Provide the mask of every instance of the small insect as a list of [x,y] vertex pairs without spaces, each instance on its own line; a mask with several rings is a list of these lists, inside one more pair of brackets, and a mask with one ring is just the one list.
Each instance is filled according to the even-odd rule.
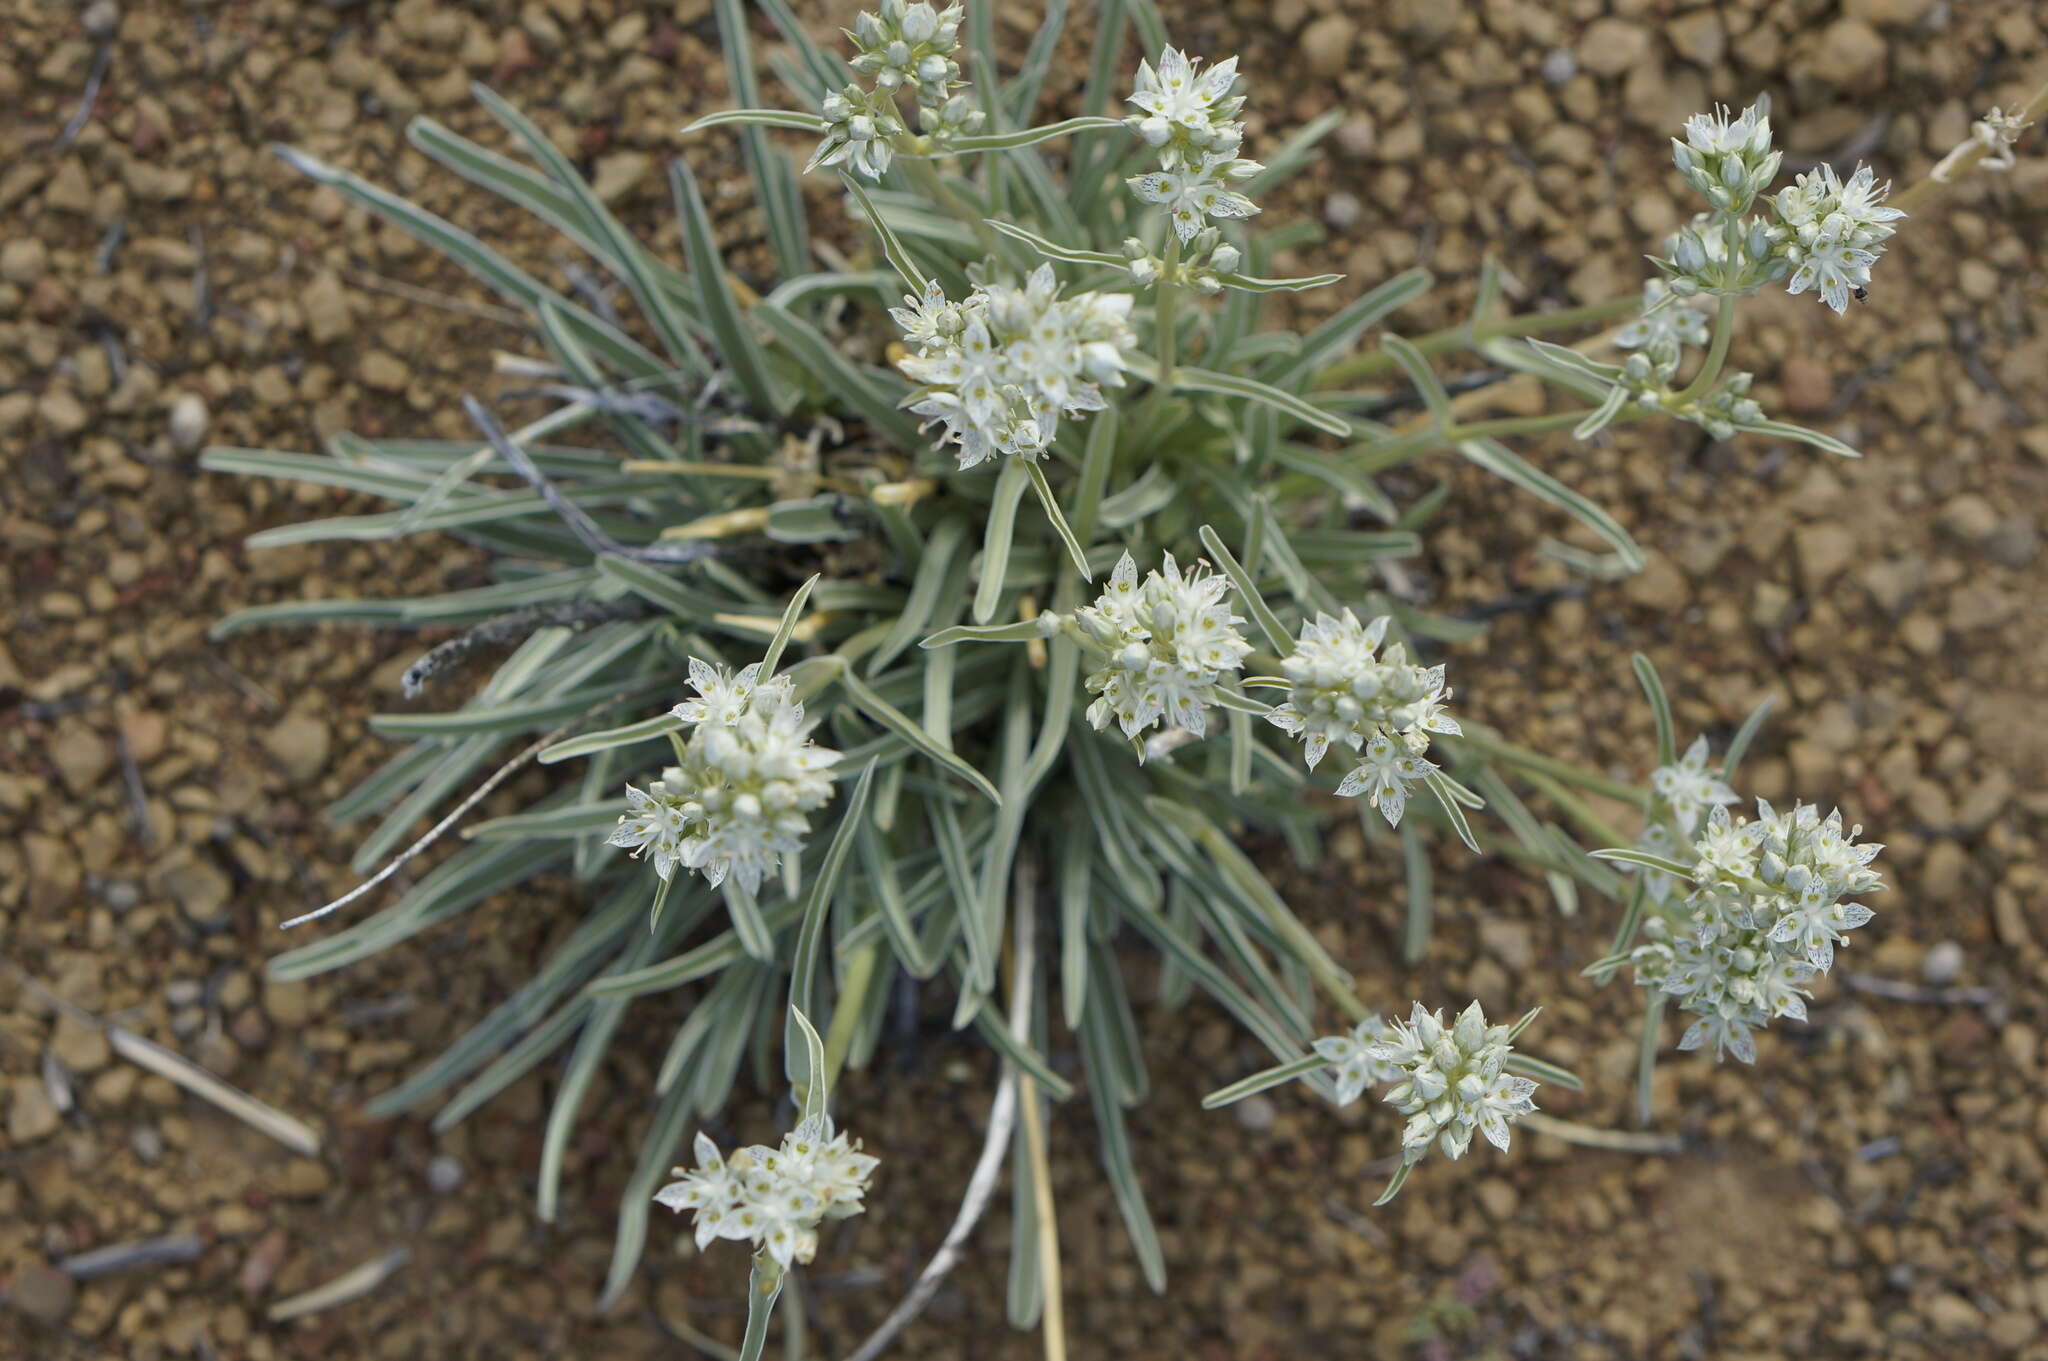
[[1856,286],[1853,290],[1853,296],[1860,303],[1867,302],[1868,296],[1867,288],[1863,286]]

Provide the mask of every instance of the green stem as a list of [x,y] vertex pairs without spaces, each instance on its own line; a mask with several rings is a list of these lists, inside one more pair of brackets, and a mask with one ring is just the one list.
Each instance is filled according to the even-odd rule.
[[1155,302],[1154,340],[1158,370],[1157,380],[1145,403],[1138,428],[1147,431],[1156,425],[1159,410],[1173,386],[1173,371],[1177,357],[1177,317],[1179,290],[1175,280],[1181,260],[1181,242],[1177,232],[1170,232],[1162,261]]
[[[1485,323],[1463,324],[1420,337],[1411,343],[1426,357],[1502,336],[1523,336],[1602,323],[1631,315],[1640,307],[1640,294],[1631,294],[1577,307],[1547,312],[1525,313]],[[1395,368],[1395,361],[1386,351],[1375,351],[1344,358],[1317,373],[1310,389],[1341,387]]]
[[1737,299],[1731,295],[1724,295],[1720,298],[1709,349],[1700,369],[1691,382],[1671,399],[1670,406],[1686,406],[1705,393],[1718,378],[1723,368],[1731,342]]
[[[1350,462],[1353,469],[1371,476],[1469,440],[1537,435],[1573,428],[1586,417],[1586,411],[1578,410],[1455,424],[1446,430],[1429,429],[1392,437],[1378,443],[1356,446],[1362,452]],[[1615,419],[1615,425],[1637,417],[1642,413],[1630,406]]]
[[1662,1018],[1667,996],[1661,989],[1653,988],[1648,990],[1645,1021],[1639,1049],[1636,1079],[1636,1115],[1639,1125],[1649,1125],[1652,1115],[1652,1089]]

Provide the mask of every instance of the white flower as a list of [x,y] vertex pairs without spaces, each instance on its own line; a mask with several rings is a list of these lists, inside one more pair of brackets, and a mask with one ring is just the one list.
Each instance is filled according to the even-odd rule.
[[1202,229],[1207,218],[1245,218],[1261,211],[1248,197],[1229,188],[1231,182],[1247,179],[1263,168],[1260,163],[1220,154],[1203,156],[1197,161],[1184,163],[1180,169],[1153,172],[1132,177],[1126,182],[1139,200],[1165,206],[1178,236],[1185,242]]
[[786,854],[800,853],[809,830],[809,814],[832,799],[831,769],[839,754],[810,741],[802,709],[786,676],[759,683],[757,664],[732,675],[692,658],[690,672],[699,697],[675,705],[673,715],[693,727],[678,765],[669,767],[644,791],[627,786],[628,810],[608,840],[637,854],[650,850],[657,875],[667,881],[677,865],[700,872],[714,888],[732,874],[752,893]]
[[1680,1041],[1682,1050],[1712,1044],[1716,1053],[1754,1062],[1753,1032],[1775,1018],[1806,1019],[1804,983],[1832,966],[1835,946],[1874,915],[1866,906],[1845,899],[1883,886],[1870,864],[1881,847],[1854,841],[1861,827],[1844,830],[1838,811],[1823,818],[1816,807],[1800,804],[1782,815],[1760,800],[1755,821],[1735,819],[1722,804],[1714,804],[1693,846],[1695,884],[1677,911],[1645,923],[1646,942],[1630,956],[1638,982],[1682,999],[1681,1008],[1697,1017]]
[[1705,347],[1710,340],[1708,318],[1695,307],[1672,295],[1667,284],[1662,279],[1649,279],[1644,284],[1639,316],[1615,334],[1617,348],[1649,351],[1686,346]]
[[912,92],[920,104],[931,109],[945,103],[959,79],[961,69],[956,58],[964,7],[957,3],[940,12],[924,1],[884,0],[877,13],[862,12],[847,35],[858,53],[848,64],[856,71],[872,78],[878,90],[891,93],[903,88]]
[[1076,612],[1076,623],[1107,655],[1104,665],[1086,679],[1087,689],[1098,696],[1086,713],[1098,730],[1116,721],[1130,738],[1160,720],[1200,737],[1206,730],[1205,708],[1213,701],[1214,687],[1237,672],[1250,647],[1237,628],[1245,621],[1231,612],[1226,598],[1228,579],[1195,568],[1183,575],[1171,553],[1164,556],[1163,570],[1149,572],[1141,583],[1132,556],[1125,552],[1095,603]]
[[1673,139],[1674,161],[1682,175],[1719,210],[1740,213],[1776,177],[1783,155],[1771,149],[1772,135],[1765,101],[1760,100],[1731,121],[1725,108],[1718,106],[1710,113],[1694,115],[1684,125],[1685,140]]
[[1651,789],[1669,810],[1679,830],[1690,835],[1709,807],[1723,805],[1732,805],[1740,801],[1735,792],[1706,766],[1709,744],[1702,734],[1675,764],[1657,768],[1650,777]]
[[829,1115],[805,1120],[776,1147],[754,1146],[738,1151],[728,1163],[708,1136],[698,1133],[694,1146],[699,1166],[672,1170],[680,1179],[661,1188],[653,1199],[674,1210],[694,1210],[696,1241],[700,1250],[719,1238],[750,1241],[757,1250],[764,1249],[783,1267],[811,1261],[817,1246],[816,1228],[823,1219],[847,1217],[860,1212],[866,1185],[879,1161],[841,1132],[835,1134]]
[[1136,344],[1128,324],[1132,301],[1130,294],[1083,293],[1062,300],[1050,265],[1040,265],[1020,288],[997,284],[984,285],[960,304],[948,301],[936,282],[891,315],[918,352],[898,362],[903,372],[924,388],[908,409],[936,420],[943,428],[942,441],[955,444],[961,468],[971,467],[999,454],[1035,458],[1054,440],[1061,415],[1099,410],[1106,404],[1100,389],[1124,384],[1123,352]]
[[1335,793],[1344,797],[1367,796],[1368,802],[1376,806],[1391,825],[1398,826],[1412,785],[1424,779],[1438,767],[1381,733],[1367,741],[1361,763],[1341,781]]
[[1373,1014],[1358,1022],[1349,1033],[1317,1038],[1312,1045],[1314,1052],[1336,1070],[1336,1099],[1339,1105],[1349,1105],[1369,1087],[1398,1081],[1402,1075],[1400,1067],[1372,1056],[1371,1048],[1392,1038],[1393,1032],[1381,1017]]
[[651,852],[651,861],[659,877],[666,882],[681,859],[686,822],[681,794],[669,789],[662,780],[655,780],[645,792],[629,784],[625,791],[629,809],[609,836],[608,844],[627,849],[637,858],[643,851]]
[[1197,60],[1170,46],[1162,50],[1157,67],[1142,61],[1129,102],[1141,111],[1127,120],[1148,144],[1161,149],[1163,165],[1172,170],[1184,159],[1217,154],[1233,156],[1242,139],[1242,125],[1234,118],[1245,102],[1243,97],[1231,94],[1237,78],[1237,57],[1232,57],[1199,74],[1196,70]]
[[853,84],[842,91],[825,96],[820,111],[829,124],[824,137],[805,167],[805,173],[842,164],[871,181],[880,181],[894,157],[893,140],[907,131],[888,95],[863,91]]
[[1859,167],[1845,184],[1831,166],[1824,164],[1778,193],[1773,205],[1785,239],[1779,251],[1792,270],[1786,288],[1794,296],[1811,288],[1837,313],[1844,311],[1851,295],[1870,284],[1870,271],[1895,228],[1891,224],[1904,216],[1901,210],[1882,205],[1890,185],[1878,185],[1870,167]]
[[1449,695],[1442,666],[1427,668],[1407,663],[1405,648],[1397,642],[1380,655],[1376,654],[1391,621],[1384,615],[1363,626],[1348,609],[1336,616],[1320,613],[1303,630],[1293,653],[1281,661],[1281,671],[1291,684],[1288,699],[1269,713],[1269,722],[1303,741],[1305,761],[1313,770],[1334,741],[1356,752],[1376,733],[1388,733],[1417,756],[1429,749],[1431,733],[1458,734],[1461,728],[1442,708]]
[[1398,1070],[1398,1081],[1383,1099],[1410,1118],[1402,1137],[1404,1163],[1420,1162],[1434,1142],[1446,1156],[1455,1159],[1463,1154],[1476,1130],[1503,1151],[1509,1147],[1511,1123],[1534,1110],[1535,1082],[1506,1072],[1505,1063],[1513,1051],[1508,1026],[1489,1026],[1476,1000],[1449,1026],[1417,1002],[1407,1023],[1395,1022],[1390,1037],[1367,1047],[1368,1057]]

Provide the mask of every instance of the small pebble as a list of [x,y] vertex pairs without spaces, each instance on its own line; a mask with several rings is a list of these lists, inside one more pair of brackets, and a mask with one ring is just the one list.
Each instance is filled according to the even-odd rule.
[[139,1160],[147,1165],[154,1165],[162,1159],[166,1141],[154,1125],[142,1125],[133,1130],[130,1137],[131,1149]]
[[36,1264],[16,1272],[6,1295],[7,1302],[22,1313],[44,1324],[59,1324],[69,1316],[77,1298],[77,1284],[65,1273],[47,1265]]
[[1922,978],[1927,984],[1938,987],[1951,985],[1960,975],[1964,961],[1964,952],[1958,943],[1946,940],[1937,943],[1926,952],[1921,964]]
[[1234,1104],[1231,1108],[1238,1125],[1250,1133],[1263,1133],[1271,1129],[1276,1120],[1277,1110],[1271,1099],[1262,1094],[1254,1094]]
[[168,418],[168,428],[174,446],[181,452],[190,454],[197,451],[205,439],[210,425],[210,414],[203,398],[195,393],[186,393],[179,396],[173,404]]
[[1354,195],[1348,192],[1339,191],[1331,194],[1326,198],[1323,207],[1323,216],[1326,223],[1335,229],[1344,230],[1354,226],[1362,219],[1364,211],[1363,203]]
[[81,12],[80,23],[85,33],[94,38],[105,38],[113,34],[120,22],[121,10],[115,0],[95,0]]
[[427,1179],[430,1189],[439,1194],[448,1194],[458,1189],[464,1182],[466,1174],[462,1163],[452,1155],[440,1154],[431,1159],[427,1168]]
[[1545,82],[1553,86],[1561,86],[1569,82],[1577,73],[1577,62],[1570,50],[1561,47],[1552,50],[1543,58],[1540,68],[1540,73]]

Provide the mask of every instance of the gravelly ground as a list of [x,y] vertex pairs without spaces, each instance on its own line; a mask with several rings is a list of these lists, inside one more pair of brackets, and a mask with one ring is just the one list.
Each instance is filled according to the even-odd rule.
[[[674,1015],[655,1006],[599,1082],[556,1227],[534,1224],[529,1193],[549,1079],[536,1076],[448,1135],[361,1119],[359,1103],[460,1031],[563,929],[562,901],[536,891],[477,912],[464,930],[304,987],[262,983],[276,919],[347,884],[347,842],[318,811],[381,758],[363,715],[393,703],[412,642],[339,630],[206,641],[207,622],[246,602],[464,581],[467,564],[416,542],[244,555],[250,529],[335,509],[338,498],[196,473],[201,441],[303,449],[331,430],[460,432],[453,401],[511,336],[452,274],[263,154],[284,139],[406,190],[548,268],[560,253],[402,149],[401,122],[422,109],[481,136],[464,85],[482,76],[533,112],[647,231],[668,231],[651,173],[687,113],[725,104],[706,0],[301,5],[280,0],[68,6],[0,1],[0,957],[1,1356],[627,1357],[679,1353],[672,1322],[733,1334],[737,1278],[657,1233],[642,1281],[613,1315],[589,1315],[649,1071]],[[1501,616],[1490,639],[1453,657],[1462,705],[1535,745],[1635,775],[1649,739],[1624,658],[1645,647],[1675,690],[1681,727],[1724,732],[1767,691],[1783,714],[1747,772],[1754,793],[1838,801],[1884,841],[1892,888],[1802,1029],[1774,1030],[1754,1072],[1674,1059],[1658,1081],[1659,1126],[1685,1134],[1685,1154],[1646,1161],[1529,1140],[1511,1156],[1429,1168],[1392,1209],[1366,1214],[1393,1117],[1329,1113],[1283,1094],[1231,1117],[1202,1115],[1198,1095],[1256,1060],[1209,1011],[1148,1014],[1156,1098],[1133,1121],[1175,1285],[1165,1302],[1144,1295],[1092,1156],[1085,1109],[1054,1121],[1076,1357],[2048,1357],[2048,1103],[2042,1096],[2048,928],[2041,525],[2048,472],[2048,336],[2039,324],[2048,184],[2038,133],[2019,173],[1966,185],[1900,236],[1868,304],[1837,323],[1807,298],[1759,302],[1735,352],[1766,403],[1854,439],[1863,463],[1658,429],[1589,448],[1540,443],[1530,455],[1616,512],[1657,555],[1649,572]],[[1190,47],[1244,50],[1258,143],[1339,102],[1353,115],[1292,208],[1323,216],[1331,235],[1297,262],[1370,281],[1422,259],[1446,285],[1399,320],[1419,332],[1459,316],[1483,251],[1497,252],[1533,305],[1594,300],[1628,285],[1682,208],[1662,140],[1694,108],[1770,89],[1793,157],[1859,156],[1910,182],[1990,103],[2013,104],[2048,72],[2042,14],[2026,0],[1764,0],[1683,10],[1642,0],[1408,0],[1349,6],[1289,0],[1173,15]],[[1398,969],[1398,875],[1340,835],[1348,876],[1294,888],[1381,1004],[1477,996],[1502,1011],[1544,1001],[1544,1050],[1593,1077],[1593,1094],[1547,1104],[1587,1124],[1623,1124],[1636,998],[1578,980],[1612,923],[1560,920],[1540,887],[1504,866],[1439,857],[1440,939],[1423,969]],[[989,1074],[978,1050],[931,1038],[842,1097],[890,1164],[867,1215],[813,1283],[818,1352],[837,1354],[879,1317],[940,1232],[976,1145]],[[1471,470],[1433,463],[1405,491],[1453,479],[1453,508],[1417,573],[1442,601],[1480,606],[1574,584],[1532,547],[1564,526]],[[152,1036],[328,1131],[323,1157],[300,1160],[121,1061],[52,997]],[[982,1243],[901,1355],[1031,1357],[1036,1341],[1001,1329],[1001,1198]],[[293,1326],[264,1323],[267,1304],[402,1244],[414,1261],[376,1295]],[[85,1249],[169,1232],[198,1235],[198,1258],[73,1286],[49,1264]],[[743,264],[752,224],[725,143],[685,151],[714,183]],[[1843,986],[1839,973],[1976,990],[1966,1004],[1900,1000]],[[110,57],[88,120],[64,134],[104,50]]]

